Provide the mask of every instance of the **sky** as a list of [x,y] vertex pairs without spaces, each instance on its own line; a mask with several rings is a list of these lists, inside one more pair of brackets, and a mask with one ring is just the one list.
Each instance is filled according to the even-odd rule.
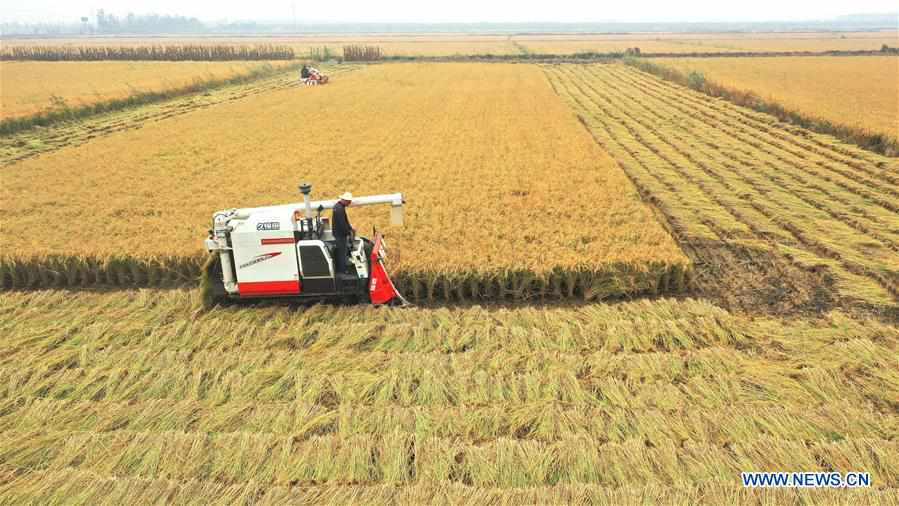
[[273,20],[292,21],[295,6],[297,22],[543,22],[648,21],[787,21],[829,19],[844,14],[895,12],[897,8],[896,0],[860,0],[833,2],[817,0],[754,0],[747,2],[712,0],[651,0],[606,2],[585,0],[459,0],[442,1],[414,0],[260,0],[239,2],[212,0],[123,0],[102,2],[95,0],[0,0],[0,18],[5,22],[57,22],[76,21],[82,16],[93,17],[99,7],[115,15],[155,13],[196,17],[204,21],[235,20]]

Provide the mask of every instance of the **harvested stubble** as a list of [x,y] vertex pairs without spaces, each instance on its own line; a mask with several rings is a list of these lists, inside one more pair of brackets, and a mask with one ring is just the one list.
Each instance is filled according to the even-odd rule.
[[[131,256],[134,271],[147,272],[147,258],[188,258],[179,264],[191,268],[203,264],[202,242],[213,210],[298,201],[295,185],[301,179],[313,181],[316,196],[326,199],[349,189],[360,195],[402,191],[408,203],[406,228],[387,230],[392,272],[404,293],[417,300],[514,300],[575,297],[590,300],[626,295],[679,291],[687,284],[688,260],[644,204],[620,167],[591,140],[537,67],[517,65],[443,64],[397,64],[367,67],[318,89],[288,88],[199,111],[16,164],[4,177],[2,196],[5,216],[16,216],[3,224],[6,259],[39,268],[46,262],[68,265],[57,256],[91,259],[92,265],[106,265],[106,257]],[[70,219],[75,215],[85,240],[39,232],[39,224]],[[359,232],[387,222],[385,210],[373,208],[350,212]],[[17,286],[18,280],[55,279],[63,287],[70,276],[3,275],[4,287]],[[57,183],[34,188],[44,176]],[[101,279],[121,279],[104,273]]]
[[712,98],[623,65],[545,67],[558,92],[570,102],[594,137],[616,158],[646,198],[655,203],[707,278],[696,280],[738,307],[744,295],[774,307],[827,308],[833,297],[895,314],[899,297],[899,166],[895,160],[844,144],[831,137],[784,124],[771,117]]
[[[897,328],[869,320],[856,320],[835,311],[814,322],[737,317],[706,302],[662,300],[566,309],[383,310],[318,306],[303,310],[277,306],[199,310],[196,292],[172,290],[97,294],[42,291],[0,295],[0,370],[5,379],[0,395],[0,497],[12,502],[142,502],[148,500],[202,503],[252,498],[255,503],[472,501],[679,502],[794,504],[801,501],[890,503],[899,487]],[[740,487],[739,471],[774,469],[871,471],[875,487],[869,490],[753,491]]]

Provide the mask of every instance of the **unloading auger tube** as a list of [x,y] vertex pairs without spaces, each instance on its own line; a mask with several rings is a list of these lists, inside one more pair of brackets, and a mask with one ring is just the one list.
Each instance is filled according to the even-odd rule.
[[[311,185],[304,183],[299,186],[304,202],[263,207],[226,209],[213,214],[212,225],[205,243],[206,248],[214,257],[206,274],[211,286],[203,288],[212,290],[213,298],[293,297],[326,299],[363,300],[379,305],[405,303],[387,274],[384,264],[386,257],[383,237],[376,232],[372,239],[355,236],[350,239],[346,272],[336,272],[336,241],[328,218],[321,215],[322,211],[334,208],[338,200],[311,201]],[[354,197],[350,206],[390,205],[390,224],[402,226],[404,219],[402,193]]]

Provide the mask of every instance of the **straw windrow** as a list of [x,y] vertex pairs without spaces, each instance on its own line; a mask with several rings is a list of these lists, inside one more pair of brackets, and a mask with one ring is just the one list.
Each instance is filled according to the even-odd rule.
[[[232,306],[198,310],[199,295],[194,290],[139,290],[113,293],[42,291],[1,294],[0,307],[5,345],[0,357],[0,496],[14,502],[141,502],[160,493],[169,501],[205,503],[251,497],[253,503],[302,503],[307,500],[364,501],[629,501],[641,497],[655,501],[796,503],[801,502],[890,504],[899,484],[896,350],[896,327],[833,312],[814,322],[737,316],[703,301],[665,299],[573,308],[465,309],[380,309],[360,307],[258,305],[251,310]],[[792,469],[819,471],[862,469],[872,474],[873,488],[765,491],[744,489],[738,480],[741,470]]]

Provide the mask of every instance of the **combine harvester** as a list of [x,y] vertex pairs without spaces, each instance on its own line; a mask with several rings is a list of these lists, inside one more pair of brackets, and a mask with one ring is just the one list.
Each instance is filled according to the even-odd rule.
[[311,86],[327,84],[329,81],[329,76],[321,73],[317,68],[311,67],[304,65],[300,71],[300,82],[302,85]]
[[[376,305],[406,305],[406,301],[398,292],[387,273],[384,263],[386,254],[383,237],[375,231],[373,239],[351,236],[346,272],[335,272],[336,241],[328,218],[322,216],[322,210],[334,208],[338,200],[310,201],[311,185],[303,183],[299,188],[305,200],[301,203],[254,208],[222,210],[213,214],[212,225],[204,245],[212,255],[205,269],[202,284],[205,302],[209,304],[228,299],[291,298],[318,301],[336,301],[348,303],[370,303]],[[352,207],[381,204],[391,204],[391,225],[403,225],[403,198],[401,193],[353,198]]]

